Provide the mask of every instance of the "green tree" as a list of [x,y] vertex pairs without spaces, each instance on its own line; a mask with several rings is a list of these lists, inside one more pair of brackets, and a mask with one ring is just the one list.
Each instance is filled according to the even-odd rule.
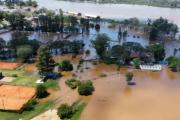
[[55,63],[51,55],[50,54],[49,47],[46,45],[42,45],[38,50],[38,60],[37,65],[39,72],[40,75],[46,75],[53,72],[55,65]]
[[32,56],[33,52],[32,47],[29,45],[26,45],[18,47],[17,51],[17,55],[21,60],[25,61]]
[[109,43],[110,39],[106,34],[100,34],[96,37],[95,41],[92,42],[93,45],[96,50],[97,53],[101,60],[105,59],[107,51],[108,45],[109,47],[108,41]]
[[139,68],[140,62],[140,58],[134,58],[132,62],[133,62],[133,65],[137,68]]
[[72,71],[73,70],[73,66],[69,60],[64,60],[60,62],[59,65],[59,70],[66,71]]
[[47,96],[48,94],[47,89],[44,85],[40,84],[39,83],[36,87],[36,94],[37,98],[43,98]]
[[168,58],[167,57],[168,64],[172,71],[177,71],[178,68],[180,71],[180,58],[178,57],[172,56]]
[[85,52],[85,56],[88,57],[90,54],[90,50],[86,50]]
[[128,84],[130,84],[132,80],[134,75],[133,74],[132,72],[128,72],[127,74],[126,72],[126,80]]
[[24,109],[27,111],[33,110],[35,107],[35,106],[37,103],[36,99],[33,99],[29,101],[26,105]]
[[24,24],[26,20],[25,19],[24,20],[25,16],[23,13],[19,12],[11,12],[6,15],[6,20],[9,21],[11,26],[13,30],[23,30],[24,28]]
[[178,49],[177,48],[174,48],[173,55],[176,56],[176,55],[178,51]]
[[6,41],[4,39],[0,38],[0,55],[4,56],[4,50],[6,46]]
[[0,72],[0,79],[2,79],[4,77],[2,72]]
[[111,55],[112,57],[117,58],[117,63],[120,64],[124,64],[126,60],[129,56],[129,53],[124,46],[116,45],[112,47],[111,51]]
[[161,17],[162,18],[157,19],[152,23],[151,28],[150,36],[150,40],[156,40],[160,38],[158,37],[161,37],[165,35],[167,35],[171,33],[172,33],[172,34],[174,38],[177,32],[178,32],[178,28],[177,25],[173,24],[174,23],[169,23],[169,22],[168,20]]
[[85,81],[81,82],[81,83],[78,88],[78,91],[80,95],[85,95],[86,96],[91,95],[94,90],[94,88],[93,83],[89,80],[87,81]]
[[160,44],[153,44],[148,47],[148,51],[152,53],[154,57],[154,58],[156,61],[156,62],[164,60],[165,56],[165,51],[164,47]]
[[10,47],[16,51],[18,49],[16,48],[23,45],[27,45],[28,43],[28,38],[27,34],[20,32],[13,32],[12,37],[12,38],[9,42]]
[[35,40],[29,40],[28,42],[31,47],[32,47],[33,53],[35,56],[37,53],[38,49],[40,46],[40,42],[38,40],[34,39]]
[[68,119],[72,117],[73,113],[73,108],[72,107],[67,105],[68,104],[62,104],[58,109],[58,113],[56,114],[58,114],[60,118],[64,120],[64,119]]
[[63,12],[60,8],[59,13],[60,11],[60,19],[61,23],[60,28],[60,32],[63,33],[64,31],[64,17]]

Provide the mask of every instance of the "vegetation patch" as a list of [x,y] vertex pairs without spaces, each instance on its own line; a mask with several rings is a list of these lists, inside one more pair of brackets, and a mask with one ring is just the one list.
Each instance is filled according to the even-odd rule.
[[60,81],[56,80],[48,79],[44,84],[47,89],[58,89],[59,87],[58,82]]
[[75,103],[71,106],[70,106],[66,104],[61,105],[58,110],[58,114],[61,119],[66,120],[78,120],[82,112],[86,105],[87,104],[80,102],[76,102],[78,103]]
[[95,89],[93,85],[92,81],[88,80],[89,81],[85,81],[81,82],[81,83],[78,88],[78,91],[80,95],[82,95],[87,96],[92,94]]
[[79,80],[73,79],[69,79],[65,82],[67,86],[68,85],[71,89],[76,89],[81,83]]
[[58,66],[59,66],[59,70],[64,71],[72,71],[73,70],[73,66],[69,60],[64,60],[60,62]]
[[0,115],[2,120],[11,120],[13,117],[13,120],[18,120],[20,119],[25,120],[29,120],[38,115],[53,107],[54,103],[54,101],[46,101],[48,102],[40,103],[36,104],[34,107],[35,109],[30,110],[26,110],[21,113],[22,114],[11,112],[6,112],[0,111]]
[[45,86],[42,84],[38,84],[36,87],[36,94],[37,98],[44,98],[48,96],[48,94],[46,86]]
[[100,77],[107,77],[107,74],[103,73],[102,74],[101,72]]
[[135,85],[135,82],[132,81],[134,76],[135,75],[131,72],[127,72],[129,73],[126,73],[126,80],[128,85]]
[[8,84],[15,85],[32,86],[36,86],[36,80],[40,79],[39,78],[39,76],[37,75],[32,75],[28,73],[23,70],[0,70],[1,73],[2,71],[3,76],[8,77],[13,77],[16,79],[11,82],[6,83]]
[[168,64],[172,71],[176,72],[176,71],[180,70],[180,58],[178,57],[172,56],[168,58],[167,57]]

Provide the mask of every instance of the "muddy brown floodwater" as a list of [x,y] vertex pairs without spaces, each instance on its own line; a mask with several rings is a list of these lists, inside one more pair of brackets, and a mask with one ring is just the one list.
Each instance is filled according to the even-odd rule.
[[[135,70],[124,68],[123,67],[117,75],[117,71],[114,71],[114,75],[110,75],[104,78],[100,78],[93,81],[96,89],[93,95],[89,97],[81,97],[84,101],[88,103],[86,107],[81,116],[80,120],[180,120],[180,91],[180,72],[174,73],[168,70],[165,66],[162,72],[158,72]],[[133,71],[134,75],[134,79],[137,85],[133,86],[127,86],[124,75],[128,71]],[[87,73],[92,75],[97,71],[99,75],[99,71],[103,67],[98,65],[97,68],[88,71],[92,71],[89,73],[85,71],[84,75],[85,77]],[[101,72],[109,68],[104,67]],[[116,68],[110,66],[108,67],[115,70]]]
[[[77,56],[76,58],[72,58],[72,55],[65,55],[61,56],[54,57],[56,62],[66,59],[70,60],[74,64],[75,70],[72,72],[77,75],[77,79],[84,80],[92,80],[95,87],[95,91],[92,96],[85,97],[79,96],[76,90],[73,91],[65,85],[65,81],[73,75],[69,72],[63,73],[64,77],[60,81],[59,83],[61,90],[56,92],[52,91],[54,94],[51,95],[50,98],[55,98],[57,103],[56,107],[59,107],[61,103],[66,103],[71,104],[75,102],[80,99],[88,104],[81,115],[80,120],[180,120],[180,72],[171,72],[168,68],[164,66],[162,71],[158,72],[138,70],[127,68],[121,68],[120,71],[117,71],[117,66],[113,65],[108,65],[100,63],[97,63],[97,65],[93,65],[90,63],[84,63],[84,68],[88,65],[89,69],[83,69],[83,73],[75,69],[81,56]],[[125,75],[128,71],[132,71],[134,74],[134,80],[137,85],[133,86],[128,86],[125,79]],[[102,73],[107,75],[107,77],[99,77]],[[33,66],[28,66],[27,69],[28,70],[35,67]]]

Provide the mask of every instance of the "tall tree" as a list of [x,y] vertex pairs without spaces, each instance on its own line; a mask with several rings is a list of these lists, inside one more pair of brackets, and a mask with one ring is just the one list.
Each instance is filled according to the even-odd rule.
[[12,38],[9,42],[10,47],[16,51],[18,46],[27,45],[28,43],[28,38],[27,34],[20,32],[15,32],[12,34]]
[[153,54],[154,58],[156,61],[156,62],[164,60],[165,56],[165,51],[164,47],[160,44],[153,44],[151,45],[147,48],[149,52],[151,52]]
[[60,32],[63,33],[64,31],[63,32],[64,28],[64,18],[63,11],[60,9],[59,13],[60,11],[60,21],[61,23],[60,28]]
[[23,62],[27,60],[32,56],[33,52],[32,47],[29,45],[26,45],[18,47],[17,51],[17,55]]
[[0,55],[3,56],[4,56],[4,50],[6,46],[6,41],[4,39],[0,38]]
[[[178,32],[178,28],[177,25],[174,24],[169,22],[167,19],[163,19],[162,17],[158,19],[153,22],[151,26],[150,39],[151,40],[159,40],[163,36],[172,34],[172,35],[174,38],[177,32]],[[164,38],[163,40],[165,40]]]
[[38,50],[38,61],[37,65],[39,72],[40,75],[45,76],[48,74],[53,72],[55,66],[55,62],[50,54],[49,47],[46,45],[42,45]]
[[118,45],[114,46],[113,46],[111,50],[111,56],[117,58],[117,63],[120,64],[124,64],[126,59],[129,57],[129,53],[126,49],[125,47]]
[[103,60],[106,56],[107,49],[109,45],[108,43],[110,40],[110,38],[105,34],[99,34],[96,38],[96,40],[94,41],[92,41],[92,43],[94,47],[95,48],[97,53],[101,60],[102,59]]

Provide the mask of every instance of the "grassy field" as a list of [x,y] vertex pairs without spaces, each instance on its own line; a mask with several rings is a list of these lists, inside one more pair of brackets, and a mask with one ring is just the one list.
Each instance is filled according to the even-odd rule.
[[[26,111],[22,111],[24,112],[20,114],[18,113],[4,111],[0,111],[0,120],[11,120],[13,117],[13,120],[19,120],[21,118],[23,120],[29,120],[34,117],[47,110],[53,107],[54,103],[53,100],[49,100],[45,102],[38,101],[40,102],[35,106],[34,110]],[[36,80],[40,79],[39,76],[25,71],[23,69],[21,70],[0,70],[0,72],[2,72],[4,76],[9,77],[14,77],[17,78],[13,81],[8,83],[4,83],[7,84],[16,85],[31,86],[35,87],[36,85]],[[55,89],[53,90],[59,89],[58,82],[58,80],[49,80],[44,84],[47,88],[48,89]]]
[[20,113],[6,112],[0,111],[0,119],[3,120],[13,120],[11,119],[15,120],[19,120],[20,119],[25,120],[29,120],[34,117],[40,114],[41,113],[42,113],[49,109],[53,107],[54,103],[53,101],[48,101],[44,103],[40,103],[36,105],[34,110],[28,111],[24,111],[23,113],[19,114]]
[[6,84],[19,85],[30,86],[34,86],[36,85],[35,81],[39,79],[39,76],[37,75],[33,75],[28,73],[23,70],[0,70],[0,72],[2,72],[4,76],[9,77],[13,77],[17,78],[13,81],[9,83]]
[[53,80],[49,79],[49,80],[45,82],[45,85],[47,89],[52,89],[56,90],[59,89],[58,82],[58,80]]
[[88,1],[102,3],[111,3],[118,4],[116,3],[125,4],[132,4],[147,5],[152,6],[167,7],[180,8],[180,0],[64,0],[67,1]]
[[[13,81],[5,84],[17,85],[30,86],[31,86],[35,87],[36,85],[36,81],[41,78],[37,75],[29,73],[23,70],[0,70],[0,72],[2,72],[4,76],[9,77],[13,77],[17,78]],[[56,89],[60,88],[58,86],[58,80],[48,80],[45,84],[45,85],[47,88],[47,89],[51,88],[52,89]]]
[[78,108],[77,106],[77,110],[70,120],[79,120],[80,116],[86,105],[85,103],[79,103]]

